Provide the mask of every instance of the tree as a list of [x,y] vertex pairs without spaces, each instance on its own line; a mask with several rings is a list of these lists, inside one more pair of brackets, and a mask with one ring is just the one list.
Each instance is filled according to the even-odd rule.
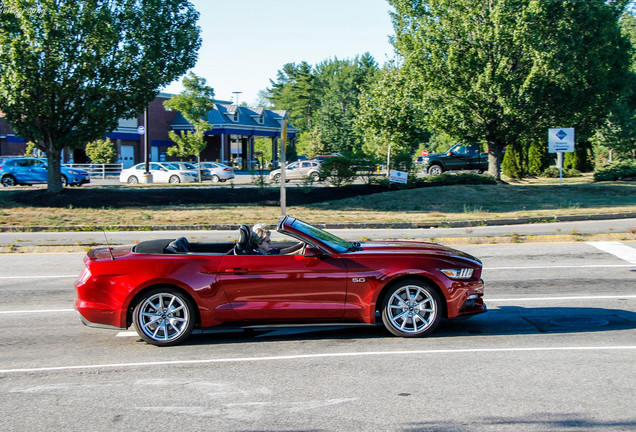
[[118,119],[134,117],[153,100],[162,88],[194,66],[201,41],[196,23],[199,14],[187,0],[3,0],[0,5],[0,110],[17,134],[36,143],[48,156],[48,191],[54,193],[62,189],[60,173],[60,152],[65,147],[79,147],[104,136],[116,127]]
[[85,149],[86,155],[90,158],[91,162],[99,164],[104,164],[113,163],[116,159],[117,153],[113,144],[109,139],[99,139],[87,144]]
[[629,44],[620,33],[618,19],[629,0],[606,2],[552,2],[532,0],[433,0],[429,1],[388,0],[395,8],[392,18],[396,34],[393,40],[395,48],[404,58],[404,68],[414,82],[422,83],[421,99],[428,110],[428,123],[433,128],[470,141],[487,142],[489,149],[489,173],[499,180],[503,150],[508,145],[523,146],[535,139],[544,139],[547,128],[567,125],[577,127],[577,137],[585,139],[602,120],[623,91],[628,74]]
[[364,136],[363,150],[368,155],[380,158],[390,159],[391,154],[405,154],[409,157],[424,139],[426,134],[422,127],[423,121],[423,110],[411,93],[406,76],[397,68],[388,65],[383,71],[382,76],[371,88],[360,95],[360,109],[355,123]]
[[[198,164],[200,161],[200,153],[206,148],[207,144],[205,140],[205,132],[211,129],[211,124],[206,120],[209,111],[214,110],[214,90],[210,87],[206,85],[206,79],[197,76],[191,72],[188,76],[183,79],[184,90],[181,94],[174,96],[163,103],[167,109],[179,111],[182,115],[193,127],[195,131],[186,131],[179,135],[172,131],[168,132],[170,137],[177,145],[169,148],[167,152],[170,156],[186,157],[191,155],[196,156]],[[199,182],[201,182],[201,173],[199,169]]]

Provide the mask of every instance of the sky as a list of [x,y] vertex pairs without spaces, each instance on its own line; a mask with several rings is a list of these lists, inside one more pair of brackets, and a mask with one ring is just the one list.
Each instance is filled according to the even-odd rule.
[[[256,105],[259,91],[271,87],[270,79],[276,80],[277,72],[287,63],[298,63],[305,61],[313,66],[327,59],[348,59],[369,52],[380,66],[394,57],[394,51],[388,40],[393,31],[389,15],[390,5],[383,0],[190,0],[201,14],[198,23],[201,28],[202,43],[197,63],[191,71],[206,79],[208,85],[215,90],[215,99],[243,103]],[[177,94],[183,90],[181,78],[165,88],[164,92]]]

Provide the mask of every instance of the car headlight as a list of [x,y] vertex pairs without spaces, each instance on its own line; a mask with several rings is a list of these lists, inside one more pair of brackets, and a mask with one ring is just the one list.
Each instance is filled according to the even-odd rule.
[[473,274],[474,269],[470,268],[464,268],[460,269],[440,269],[440,271],[448,277],[452,279],[462,280],[471,278]]
[[423,162],[426,163],[429,161],[429,158],[427,157],[423,159]]

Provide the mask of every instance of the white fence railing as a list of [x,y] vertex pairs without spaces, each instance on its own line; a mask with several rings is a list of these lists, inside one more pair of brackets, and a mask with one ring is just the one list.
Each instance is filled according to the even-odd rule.
[[74,164],[64,164],[67,166],[71,167],[85,170],[89,172],[91,178],[99,178],[103,179],[107,177],[119,176],[120,173],[123,169],[123,164],[119,163],[103,164]]

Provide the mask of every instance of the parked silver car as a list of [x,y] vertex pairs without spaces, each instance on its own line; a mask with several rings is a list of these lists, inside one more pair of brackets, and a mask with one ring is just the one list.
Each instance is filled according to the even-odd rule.
[[235,174],[233,168],[218,162],[202,162],[196,165],[203,169],[207,169],[210,171],[211,181],[214,183],[219,182],[224,182],[231,179],[235,178]]
[[[177,162],[171,161],[170,164],[178,167],[182,170],[196,171],[199,169],[194,164],[187,162]],[[203,181],[211,180],[212,176],[210,170],[206,168],[202,168],[200,171],[201,179]]]
[[[287,165],[285,168],[285,173],[286,181],[295,180],[304,180],[308,179],[312,181],[319,181],[320,177],[320,167],[321,163],[318,161],[308,160],[306,161],[297,161]],[[281,182],[281,169],[271,171],[269,178],[273,182]]]

